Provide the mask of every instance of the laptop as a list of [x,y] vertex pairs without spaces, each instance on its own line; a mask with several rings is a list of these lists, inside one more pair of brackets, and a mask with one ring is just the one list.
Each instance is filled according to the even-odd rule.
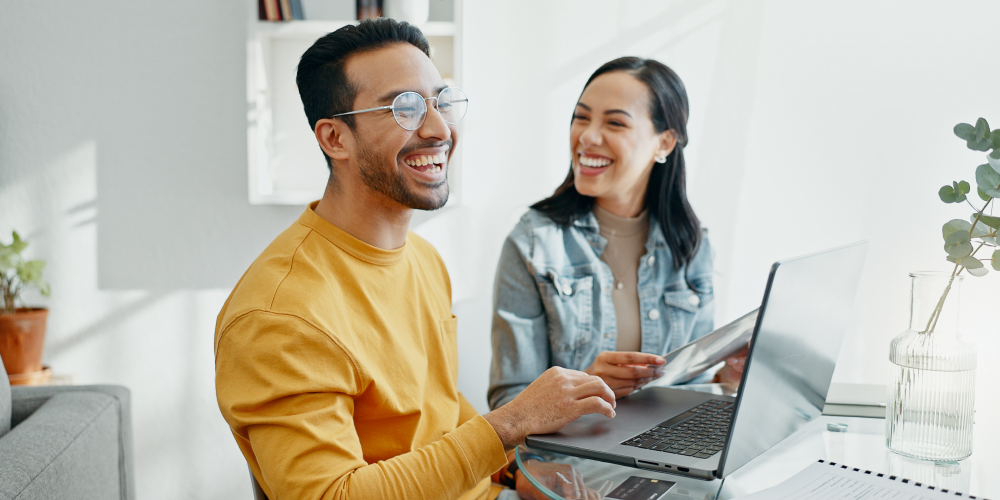
[[528,436],[525,443],[532,448],[618,464],[705,479],[724,478],[821,414],[856,294],[869,243],[864,241],[773,264],[751,337],[749,351],[737,397],[732,397],[665,387],[648,387],[618,400],[614,420],[595,413],[581,417],[554,434]]

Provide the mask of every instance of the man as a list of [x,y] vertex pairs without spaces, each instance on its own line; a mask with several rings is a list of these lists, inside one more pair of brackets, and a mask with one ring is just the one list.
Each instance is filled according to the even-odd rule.
[[407,229],[413,209],[438,209],[448,200],[447,169],[467,101],[460,90],[447,88],[429,58],[427,42],[416,27],[382,18],[343,28],[320,39],[302,56],[296,78],[307,116],[332,172],[322,200],[308,207],[298,221],[276,238],[241,278],[218,316],[215,343],[218,404],[257,480],[270,499],[385,498],[491,498],[497,494],[488,476],[509,464],[506,452],[523,441],[526,434],[551,432],[584,414],[598,412],[614,417],[614,393],[597,377],[557,367],[545,373],[509,404],[481,417],[457,390],[456,318],[451,314],[450,282],[444,265],[434,248]]

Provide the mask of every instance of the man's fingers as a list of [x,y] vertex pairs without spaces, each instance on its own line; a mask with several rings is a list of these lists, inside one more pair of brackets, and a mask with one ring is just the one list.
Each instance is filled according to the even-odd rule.
[[587,397],[594,396],[600,397],[610,404],[613,409],[616,405],[614,392],[601,378],[594,376],[591,380],[584,384],[577,386],[575,393],[577,399],[583,399]]
[[598,396],[592,396],[581,400],[580,413],[582,415],[597,413],[607,416],[609,418],[614,418],[616,414],[612,406],[604,399]]
[[614,389],[615,399],[624,397],[630,394],[636,390],[636,386],[629,386],[627,387],[618,389]]

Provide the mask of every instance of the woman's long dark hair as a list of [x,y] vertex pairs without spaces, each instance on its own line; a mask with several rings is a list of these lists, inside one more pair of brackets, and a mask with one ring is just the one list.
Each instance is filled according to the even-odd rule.
[[[676,145],[665,163],[654,163],[646,193],[646,207],[659,223],[672,254],[674,268],[679,269],[691,262],[695,256],[701,241],[700,223],[686,197],[685,164],[683,149],[688,140],[686,126],[689,109],[685,87],[681,80],[670,68],[655,60],[632,57],[623,57],[604,64],[591,75],[584,88],[600,75],[616,71],[626,72],[646,84],[651,93],[650,114],[657,134],[673,129],[677,138]],[[531,207],[540,211],[561,225],[568,225],[592,210],[595,198],[580,194],[575,187],[572,163],[568,176],[550,197],[536,203]]]

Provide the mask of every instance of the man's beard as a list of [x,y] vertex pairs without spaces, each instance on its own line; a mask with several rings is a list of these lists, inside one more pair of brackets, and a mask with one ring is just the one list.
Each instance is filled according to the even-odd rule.
[[[379,155],[378,151],[363,144],[359,145],[358,163],[360,175],[363,182],[368,188],[389,198],[402,205],[412,209],[427,210],[434,210],[443,207],[448,200],[449,192],[447,181],[447,169],[445,179],[438,183],[426,186],[434,193],[429,196],[422,196],[408,188],[406,178],[403,173],[398,171],[399,159],[416,150],[431,147],[440,146],[441,142],[414,145],[400,152],[398,157],[393,159],[392,168],[387,167],[385,159]],[[445,142],[450,150],[453,141],[449,140]],[[439,190],[444,192],[438,195]]]

